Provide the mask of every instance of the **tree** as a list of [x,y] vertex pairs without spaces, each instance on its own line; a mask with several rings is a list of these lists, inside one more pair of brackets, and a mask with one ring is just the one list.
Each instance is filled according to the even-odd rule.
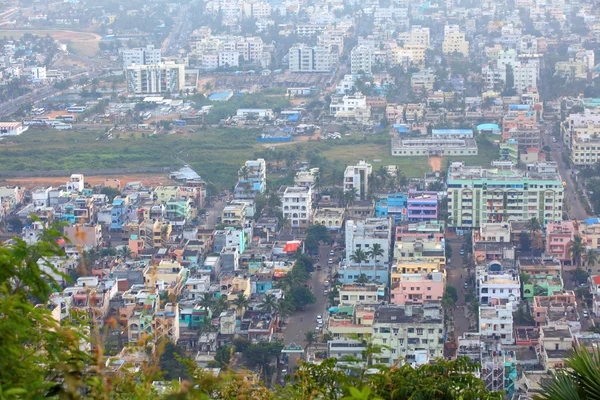
[[107,186],[105,186],[100,190],[100,194],[105,194],[108,198],[108,202],[111,203],[115,197],[120,195],[121,194],[119,190],[115,188]]
[[128,246],[124,246],[119,249],[119,256],[125,260],[128,260],[131,256],[131,250]]
[[583,257],[584,263],[587,269],[589,270],[598,263],[599,259],[599,256],[595,249],[590,248],[586,250]]
[[309,331],[305,333],[305,343],[306,341],[305,352],[308,347],[309,347],[314,343],[316,339],[316,335],[314,331]]
[[296,286],[291,289],[290,293],[293,303],[296,307],[296,309],[301,309],[305,307],[310,304],[314,304],[316,301],[314,294],[307,288],[303,286]]
[[354,204],[355,201],[358,196],[358,189],[354,186],[352,189],[344,191],[342,199],[344,207],[348,207]]
[[232,304],[236,307],[236,311],[237,311],[239,315],[243,315],[244,309],[248,306],[249,302],[248,298],[242,293],[241,293],[233,300]]
[[454,307],[459,298],[457,290],[454,286],[448,285],[445,290],[442,300],[442,302],[446,304],[444,305],[447,306]]
[[586,282],[589,278],[589,273],[583,269],[579,267],[577,267],[575,271],[573,273],[573,278],[578,284],[582,284]]
[[374,261],[376,263],[378,262],[377,257],[380,257],[384,255],[384,250],[379,243],[374,243],[371,249],[366,253],[368,257]]
[[452,255],[452,248],[450,244],[451,243],[446,242],[445,247],[445,255],[446,259],[451,259]]
[[277,306],[277,302],[276,298],[272,295],[271,296],[270,294],[265,296],[259,306],[259,309],[262,311],[268,312],[270,313],[276,310]]
[[361,273],[357,279],[356,278],[355,282],[361,284],[365,284],[369,282],[369,279],[365,274]]
[[164,374],[164,378],[169,381],[179,379],[191,379],[186,365],[182,360],[186,358],[182,349],[170,341],[166,341],[162,344],[164,345],[164,350],[160,358],[160,369]]
[[573,240],[568,243],[567,248],[572,261],[577,266],[581,265],[581,261],[585,251],[585,245],[581,236],[575,235]]
[[566,400],[591,399],[598,398],[600,394],[600,350],[596,347],[590,350],[583,346],[578,346],[573,349],[571,354],[564,362],[564,368],[556,369],[549,380],[543,381],[539,390],[534,397],[535,400]]
[[230,364],[231,356],[234,350],[234,347],[230,345],[224,345],[222,346],[217,347],[214,359],[217,362],[221,368],[226,367]]
[[354,253],[350,255],[350,260],[354,263],[359,264],[359,274],[362,274],[362,263],[368,260],[367,254],[361,249],[359,247]]
[[[198,305],[204,310],[212,310],[212,308],[216,305],[215,302],[215,298],[209,293],[204,293],[200,299],[199,298]],[[221,298],[225,299],[224,297]]]
[[270,382],[269,376],[270,377],[272,373],[270,365],[274,358],[278,358],[283,348],[283,344],[278,342],[261,342],[254,344],[250,344],[242,353],[245,359],[250,367],[260,367],[260,373],[266,383]]
[[522,231],[519,236],[519,238],[520,248],[522,252],[527,252],[531,250],[531,241],[530,236],[526,231]]

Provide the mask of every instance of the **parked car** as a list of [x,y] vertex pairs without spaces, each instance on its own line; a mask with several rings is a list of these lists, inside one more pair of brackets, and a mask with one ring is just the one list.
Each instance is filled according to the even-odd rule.
[[584,318],[588,318],[589,316],[588,312],[585,310],[583,312],[583,316]]
[[468,288],[468,284],[466,281],[464,284],[464,288],[467,289]]
[[328,264],[333,264],[333,259],[331,258],[329,259],[328,260]]
[[336,254],[335,253],[333,250],[331,250],[329,255],[332,257]]
[[463,249],[460,250],[460,255],[464,255],[465,254],[465,250]]
[[324,281],[324,286],[325,288],[329,287],[329,281],[325,280],[327,281]]

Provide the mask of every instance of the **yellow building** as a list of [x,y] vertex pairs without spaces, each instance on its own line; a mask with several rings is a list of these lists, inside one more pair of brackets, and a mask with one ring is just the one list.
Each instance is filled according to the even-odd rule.
[[147,287],[156,288],[160,291],[167,290],[171,293],[178,294],[179,293],[188,274],[188,270],[182,266],[179,262],[175,261],[162,260],[159,265],[149,265],[144,268],[143,274],[145,283]]
[[180,190],[179,186],[159,186],[154,189],[154,197],[157,201],[162,202],[166,202],[173,198],[178,198]]
[[320,224],[325,226],[329,229],[340,230],[342,229],[345,215],[345,208],[319,208],[315,213],[313,220],[315,224]]
[[396,267],[396,273],[401,274],[431,273],[435,271],[440,271],[444,270],[443,265],[436,261],[414,260],[398,260]]
[[446,35],[443,42],[442,49],[443,53],[446,54],[459,53],[466,57],[469,55],[469,42],[465,40],[465,34],[460,32],[453,32]]

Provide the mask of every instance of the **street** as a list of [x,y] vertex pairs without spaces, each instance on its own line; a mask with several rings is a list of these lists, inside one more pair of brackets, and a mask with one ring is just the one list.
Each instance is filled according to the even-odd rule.
[[551,150],[552,160],[557,163],[560,175],[565,183],[566,185],[564,189],[565,195],[565,203],[568,204],[568,215],[570,219],[579,220],[585,219],[589,217],[583,206],[578,198],[574,183],[571,176],[571,170],[566,167],[562,157],[562,152],[567,150],[562,143],[558,139],[555,144],[552,141],[552,135],[542,134],[542,142],[544,146],[549,146]]
[[467,279],[468,276],[467,269],[463,262],[463,256],[460,255],[461,248],[464,243],[464,237],[456,237],[449,241],[452,251],[451,263],[448,265],[447,272],[447,284],[456,288],[458,295],[458,300],[456,303],[453,315],[454,315],[454,334],[455,338],[459,337],[465,332],[469,331],[469,320],[467,316],[467,305],[465,299],[467,292],[464,287],[464,283]]

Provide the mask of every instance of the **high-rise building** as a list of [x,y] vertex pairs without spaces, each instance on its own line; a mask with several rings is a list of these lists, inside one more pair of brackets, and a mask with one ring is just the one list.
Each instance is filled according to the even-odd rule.
[[360,46],[356,46],[351,52],[351,74],[357,74],[361,73],[364,74],[371,74],[372,70],[373,53],[371,48],[365,45]]
[[328,48],[321,46],[317,46],[311,47],[304,44],[297,44],[289,49],[288,55],[289,67],[290,72],[330,72],[331,68],[331,58]]
[[361,159],[358,164],[354,166],[348,166],[344,173],[344,186],[343,188],[344,192],[356,190],[355,195],[356,199],[364,199],[368,193],[369,187],[369,177],[372,172],[372,166]]
[[185,88],[185,68],[183,64],[177,64],[173,62],[167,62],[149,65],[132,65],[127,68],[127,80],[128,90],[130,94],[146,94],[163,93],[168,91],[172,93],[177,93]]
[[449,225],[459,228],[479,227],[483,223],[511,221],[526,221],[536,218],[544,225],[550,222],[561,222],[563,214],[564,187],[555,162],[527,164],[526,170],[517,169],[511,161],[495,161],[490,168],[477,166],[467,166],[462,162],[453,162],[450,166],[447,179],[448,193]]
[[140,65],[159,64],[161,61],[161,49],[155,49],[153,45],[149,45],[144,48],[136,48],[132,49],[124,50],[122,54],[123,60],[123,68],[126,69],[133,65]]

